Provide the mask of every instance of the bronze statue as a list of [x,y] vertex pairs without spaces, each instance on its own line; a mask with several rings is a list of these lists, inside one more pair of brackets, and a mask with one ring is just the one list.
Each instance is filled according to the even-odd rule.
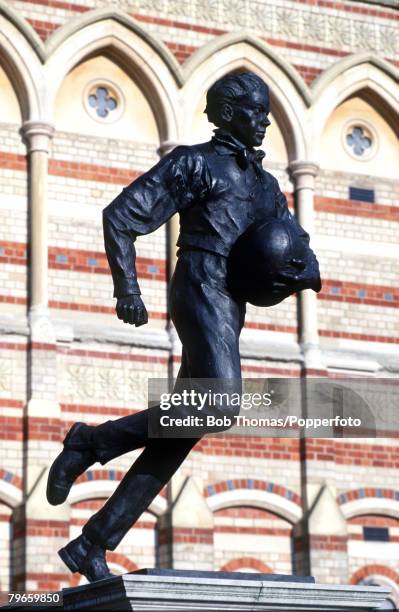
[[[103,215],[105,247],[113,278],[117,317],[127,323],[139,326],[145,324],[148,318],[137,281],[134,242],[136,237],[154,231],[178,211],[180,218],[178,261],[170,286],[170,314],[183,346],[179,379],[241,379],[239,336],[244,323],[246,301],[268,305],[279,301],[295,291],[310,287],[321,290],[317,260],[309,247],[309,237],[292,216],[276,179],[262,168],[263,151],[253,149],[262,143],[269,120],[269,94],[267,85],[253,72],[222,77],[208,90],[206,112],[210,121],[217,126],[212,141],[191,146],[179,146],[126,188],[105,209]],[[70,429],[64,441],[64,449],[51,466],[47,491],[48,502],[55,505],[64,502],[75,479],[97,460],[102,464],[128,451],[143,447],[143,451],[105,504],[83,527],[82,534],[58,552],[71,571],[83,573],[90,582],[110,576],[105,557],[105,550],[114,550],[126,533],[172,476],[199,438],[152,438],[148,436],[148,409],[144,411],[96,426],[77,423]],[[257,257],[251,256],[251,244]]]

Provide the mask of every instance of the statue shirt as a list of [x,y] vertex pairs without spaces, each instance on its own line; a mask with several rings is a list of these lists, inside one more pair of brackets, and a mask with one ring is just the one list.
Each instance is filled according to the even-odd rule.
[[[192,248],[206,250],[227,257],[237,239],[250,225],[270,216],[280,218],[291,215],[288,209],[287,202],[275,178],[262,168],[254,149],[248,149],[228,133],[222,130],[216,130],[215,135],[210,142],[189,146],[179,146],[159,161],[156,165],[125,188],[103,211],[103,219],[105,247],[114,283],[114,298],[140,292],[135,267],[135,252],[134,241],[137,236],[153,232],[178,211],[180,215],[180,233],[177,246],[185,250]],[[239,156],[245,149],[252,161],[243,169]],[[305,238],[307,234],[300,228]]]

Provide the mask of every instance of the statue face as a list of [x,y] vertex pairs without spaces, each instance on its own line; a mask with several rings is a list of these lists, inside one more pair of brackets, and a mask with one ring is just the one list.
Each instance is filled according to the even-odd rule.
[[266,129],[270,123],[268,118],[269,110],[269,98],[266,92],[255,90],[239,103],[233,105],[229,105],[232,111],[228,119],[228,129],[234,137],[247,146],[260,146],[264,138]]

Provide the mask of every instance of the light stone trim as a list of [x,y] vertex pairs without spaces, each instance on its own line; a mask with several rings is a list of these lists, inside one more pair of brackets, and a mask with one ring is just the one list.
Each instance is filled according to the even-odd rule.
[[346,519],[349,519],[356,516],[364,514],[380,514],[393,517],[399,519],[399,500],[389,499],[390,498],[366,497],[365,498],[354,500],[340,505],[341,510]]
[[309,143],[309,158],[318,159],[322,136],[326,124],[332,113],[345,99],[363,89],[370,91],[387,105],[393,117],[399,117],[399,102],[396,95],[399,72],[395,69],[388,72],[376,61],[365,61],[363,57],[358,57],[356,63],[343,64],[342,70],[330,69],[332,73],[332,79],[328,71],[322,76],[315,90],[311,112],[313,120],[309,125],[312,133]]
[[46,492],[49,470],[51,468],[45,468],[35,465],[30,474],[31,480],[28,497],[25,504],[27,518],[39,520],[70,521],[71,513],[70,503],[66,500],[62,505],[53,506],[49,504],[46,498]]
[[316,162],[299,160],[293,160],[290,164],[289,168],[291,173],[295,180],[295,190],[305,189],[303,188],[314,190],[314,180],[318,173],[320,168]]
[[303,359],[297,342],[287,338],[287,334],[276,332],[255,330],[244,328],[240,336],[240,353],[243,358],[262,359],[266,359],[272,361],[288,362],[294,364],[302,363]]
[[335,612],[346,610],[360,611],[373,610],[389,595],[390,589],[380,587],[278,582],[257,580],[211,579],[200,577],[170,576],[151,576],[127,574],[120,577],[105,580],[92,585],[63,590],[65,610],[91,610],[95,609],[112,610],[123,602],[129,603],[133,611],[170,611],[187,610],[207,612],[225,610],[241,612],[258,610],[260,612],[275,611],[277,607],[288,612],[300,609]]
[[126,345],[156,349],[170,350],[170,340],[166,330],[139,328],[121,326],[91,324],[87,322],[77,322],[72,324],[56,320],[57,334],[59,339],[67,342],[74,340],[78,340],[82,342],[111,343],[115,344]]
[[8,3],[4,0],[0,0],[0,15],[4,15],[8,21],[12,23],[19,32],[25,37],[29,44],[36,52],[40,59],[40,60],[45,61],[45,54],[43,42],[35,30],[26,19],[25,19]]
[[52,52],[46,63],[45,70],[45,78],[49,85],[46,101],[46,115],[53,116],[57,93],[66,74],[89,55],[107,47],[112,49],[115,54],[123,58],[123,65],[130,66],[139,73],[140,85],[144,94],[151,101],[161,140],[178,140],[178,121],[177,114],[179,106],[178,95],[178,84],[171,68],[171,61],[165,60],[165,53],[169,54],[169,51],[162,52],[163,44],[152,37],[126,15],[102,10],[94,11],[94,19],[91,11],[86,18],[80,17],[73,20],[74,26],[66,37],[65,29],[70,28],[70,22],[62,27],[62,32],[56,31],[56,43],[52,42]]
[[[281,0],[277,3],[267,3],[263,0],[237,0],[233,2],[210,0],[199,0],[194,4],[187,4],[170,0],[136,0],[135,5],[136,9],[143,14],[161,15],[166,18],[192,22],[228,30],[239,27],[255,30],[257,35],[274,39],[285,39],[289,41],[321,46],[327,49],[337,49],[352,53],[360,49],[369,49],[383,55],[394,58],[398,50],[398,41],[396,37],[394,24],[386,17],[366,15],[358,15],[331,7],[311,6],[287,0]],[[399,7],[397,0],[385,0],[385,6]],[[119,5],[123,4],[123,0],[119,0]]]
[[305,529],[312,535],[316,535],[327,536],[331,535],[338,536],[348,536],[348,526],[341,508],[337,502],[335,492],[331,486],[323,484],[320,488],[318,484],[309,484],[307,493],[309,508],[308,514],[305,515],[307,524]]
[[[82,501],[99,498],[108,498],[112,495],[119,483],[117,480],[93,480],[73,485],[68,498],[69,505],[73,506],[75,504]],[[165,498],[159,495],[154,499],[151,503],[147,510],[158,516],[167,511],[167,502]]]
[[276,494],[266,491],[255,489],[234,489],[230,491],[224,491],[207,497],[207,502],[210,509],[214,512],[223,508],[227,507],[248,505],[264,509],[270,512],[273,512],[282,516],[288,521],[294,524],[299,521],[302,516],[302,508],[288,499]]
[[[31,119],[52,117],[56,93],[66,73],[89,54],[110,45],[121,57],[142,70],[142,84],[144,93],[152,98],[156,115],[161,117],[159,124],[162,140],[176,141],[180,125],[184,134],[188,134],[193,110],[209,85],[228,70],[240,67],[255,70],[270,82],[276,105],[275,118],[282,127],[291,159],[311,157],[317,159],[320,137],[326,121],[335,108],[348,96],[365,87],[379,96],[393,112],[399,114],[399,105],[394,94],[399,71],[388,62],[376,56],[374,51],[359,52],[335,62],[317,78],[309,88],[294,68],[258,37],[248,33],[232,32],[209,42],[199,50],[181,67],[169,49],[156,37],[143,28],[121,10],[107,7],[93,10],[78,16],[53,33],[44,46],[32,32],[32,28],[12,9],[5,6],[4,0],[0,0],[1,36],[6,36],[2,45],[15,74],[15,83],[21,94],[23,116]],[[40,60],[46,64],[41,68]]]
[[21,504],[23,496],[22,491],[15,486],[1,479],[0,480],[0,501],[2,501],[9,505],[11,508],[15,508]]
[[293,83],[306,105],[310,106],[311,102],[311,93],[307,85],[297,70],[269,45],[249,32],[242,31],[231,32],[220,36],[213,39],[208,43],[202,46],[191,55],[185,62],[183,67],[186,78],[193,73],[209,58],[226,48],[240,43],[244,43],[260,51],[266,57],[270,58],[273,63],[284,73],[288,76],[289,80]]
[[[146,0],[142,2],[136,1],[137,10],[146,15],[152,11],[158,16],[208,25],[211,15],[213,24],[225,30],[240,27],[255,30],[257,35],[277,39],[285,39],[294,42],[298,41],[331,49],[337,49],[352,53],[360,49],[370,49],[390,57],[395,57],[398,49],[398,42],[395,36],[395,28],[391,21],[385,17],[366,15],[359,15],[331,7],[311,6],[287,0],[281,0],[277,3],[268,3],[263,0],[237,0],[233,2],[210,0],[197,0],[197,6],[189,3],[173,2],[169,0]],[[398,0],[386,0],[394,3]]]
[[41,97],[43,93],[43,73],[37,53],[40,39],[31,26],[24,20],[9,6],[2,0],[0,0],[0,41],[1,59],[9,69],[21,106],[21,112],[23,119],[36,119],[40,117],[42,112],[41,105]]
[[47,189],[48,153],[54,129],[52,125],[39,121],[28,121],[23,124],[22,131],[24,137],[27,142],[30,159],[30,179],[31,189],[29,206],[30,210],[31,242],[30,285],[30,321],[32,332],[38,340],[44,341],[44,337],[52,339],[53,334],[49,324],[47,308],[48,304],[48,230]]
[[152,35],[130,16],[117,8],[113,8],[106,7],[92,10],[71,19],[64,25],[53,32],[46,43],[46,54],[48,58],[67,40],[87,26],[108,20],[112,20],[119,23],[127,29],[141,38],[161,57],[173,75],[178,84],[182,84],[183,79],[180,66],[173,54],[161,40]]
[[347,56],[333,63],[330,68],[320,73],[313,82],[311,87],[313,100],[317,99],[325,89],[329,87],[334,81],[338,77],[352,68],[359,66],[363,64],[368,64],[379,70],[397,82],[399,78],[399,70],[392,64],[388,62],[374,53],[367,51],[362,51],[351,55]]
[[[315,162],[307,160],[295,160],[290,163],[289,168],[295,184],[295,193],[297,201],[297,210],[298,220],[302,227],[308,232],[310,236],[314,236],[314,224],[315,220],[314,207],[314,194],[315,178],[319,170],[319,165]],[[317,302],[317,295],[309,289],[301,292],[299,296],[300,312],[300,342],[306,367],[310,368],[321,369],[325,367],[319,345]]]
[[[22,133],[27,142],[29,154],[39,151],[49,154],[50,142],[54,134],[55,129],[53,125],[42,121],[37,121],[31,120],[24,123],[22,127]],[[38,177],[31,177],[34,179]]]
[[[74,341],[118,344],[122,346],[128,345],[170,351],[176,342],[174,354],[181,354],[180,340],[168,330],[144,328],[129,328],[111,325],[106,326],[77,321],[72,323],[54,318],[57,341],[70,342]],[[301,363],[302,359],[297,343],[287,340],[286,335],[275,332],[254,333],[252,329],[244,329],[240,337],[240,351],[242,358],[264,359],[268,358],[279,361]]]
[[[119,346],[135,346],[152,349],[171,350],[171,337],[166,330],[145,329],[132,331],[124,328],[119,329],[113,326],[91,325],[82,321],[72,326],[69,322],[53,319],[57,341],[61,343],[94,341],[101,343],[115,344]],[[398,350],[394,346],[378,345],[375,350],[371,350],[369,342],[348,341],[346,347],[323,347],[323,355],[329,368],[343,371],[354,370],[364,373],[377,371],[382,368],[388,371],[399,372]],[[268,360],[296,364],[302,363],[303,359],[296,343],[287,341],[284,334],[280,334],[276,332],[265,332],[261,334],[262,338],[254,340],[255,332],[249,329],[244,329],[240,338],[240,351],[242,358],[251,359]],[[19,319],[2,315],[0,319],[0,333],[9,336],[25,337],[29,335],[29,329],[24,316]],[[179,355],[181,351],[178,342],[174,354]]]
[[378,585],[384,587],[391,589],[391,593],[389,597],[395,604],[396,608],[399,609],[399,585],[397,584],[386,576],[377,572],[375,573],[367,575],[366,580],[371,580],[371,581],[375,580]]

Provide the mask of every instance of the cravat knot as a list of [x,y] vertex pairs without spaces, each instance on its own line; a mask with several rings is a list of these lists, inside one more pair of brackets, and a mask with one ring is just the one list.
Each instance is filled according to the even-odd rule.
[[255,169],[262,170],[262,162],[265,156],[265,152],[262,150],[257,150],[251,149],[243,148],[236,152],[236,157],[238,165],[244,170],[248,168],[250,163],[254,163]]

